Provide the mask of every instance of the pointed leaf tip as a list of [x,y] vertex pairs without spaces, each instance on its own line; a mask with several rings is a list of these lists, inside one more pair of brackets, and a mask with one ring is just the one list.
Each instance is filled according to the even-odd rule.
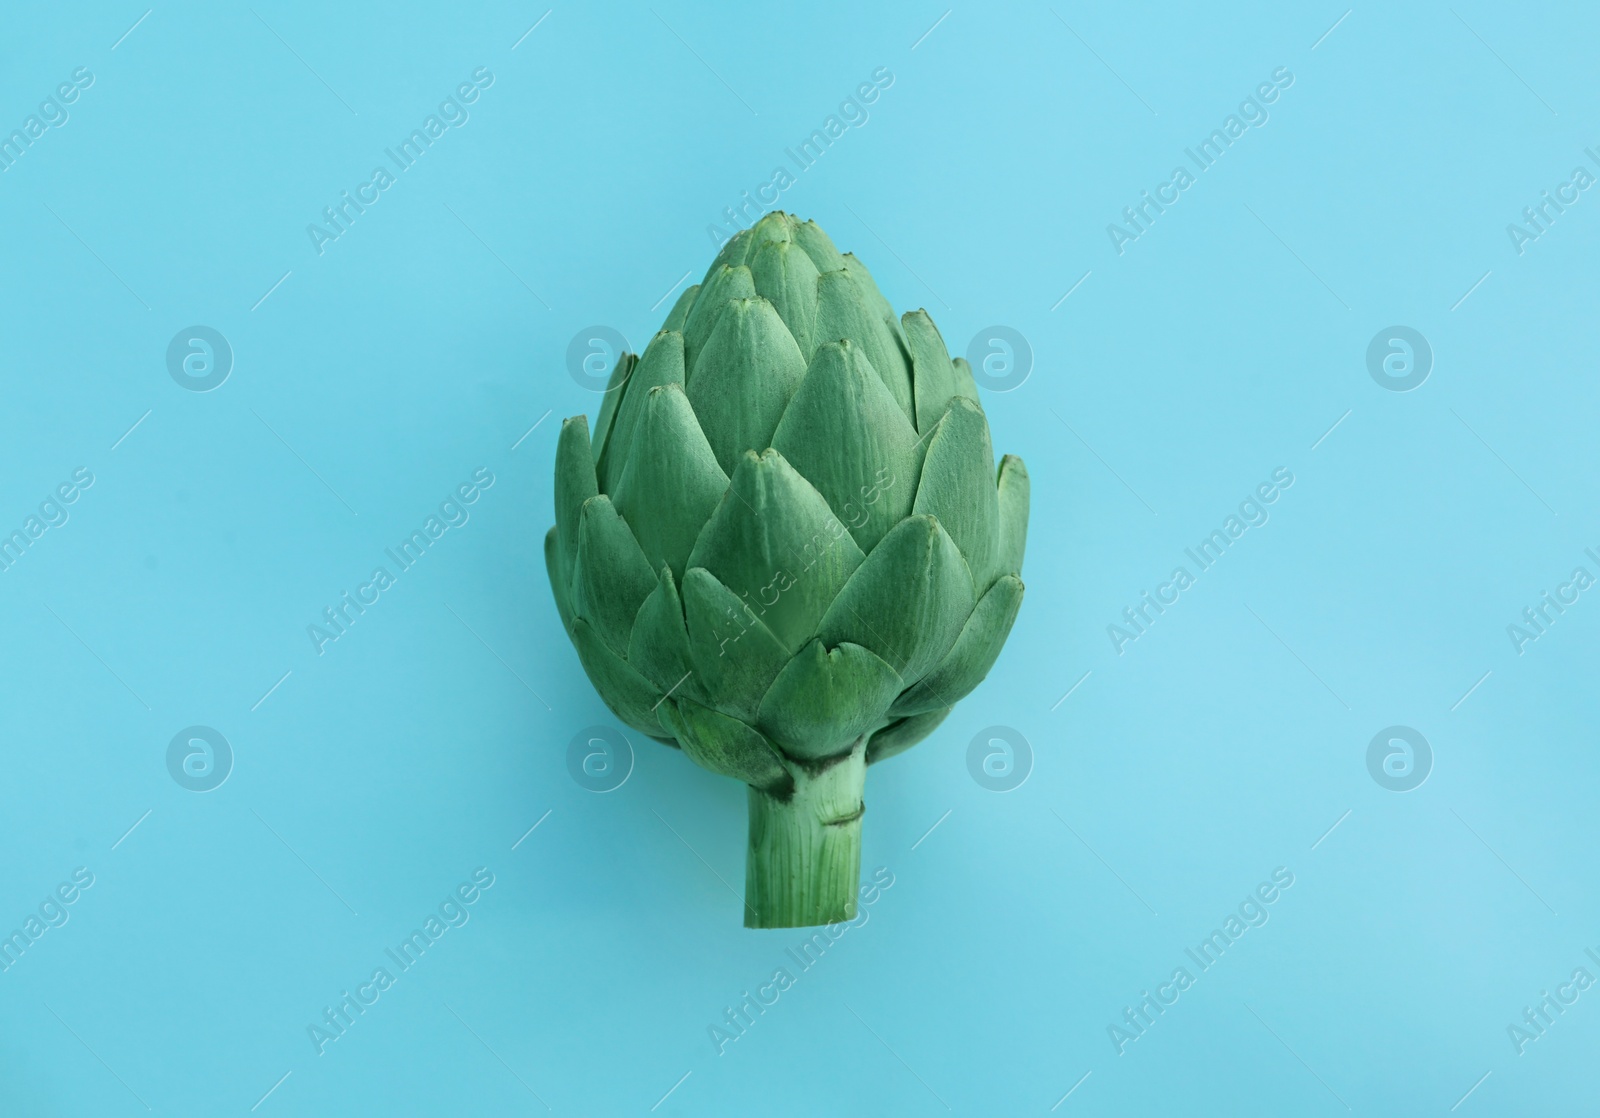
[[827,501],[835,515],[848,526],[860,548],[866,553],[910,512],[922,449],[914,429],[859,348],[847,340],[821,345],[772,438],[773,446]]
[[766,450],[786,406],[806,374],[806,361],[775,308],[765,299],[758,296],[729,301],[696,358],[687,394],[708,440],[723,470],[731,474],[742,452]]
[[680,579],[694,541],[724,492],[728,482],[702,432],[681,384],[669,383],[650,390],[615,497],[617,507],[635,535],[653,571],[666,562]]

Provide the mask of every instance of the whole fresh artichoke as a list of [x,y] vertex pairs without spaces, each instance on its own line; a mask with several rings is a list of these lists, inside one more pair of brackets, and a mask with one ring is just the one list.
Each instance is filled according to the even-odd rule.
[[619,359],[591,437],[584,415],[564,421],[554,475],[556,524],[546,538],[546,560],[559,613],[584,667],[606,704],[627,726],[681,749],[694,763],[750,785],[745,924],[762,929],[851,920],[856,912],[865,768],[924,739],[991,670],[1020,607],[1030,482],[1021,459],[1006,455],[996,472],[988,429],[967,361],[951,357],[925,310],[896,317],[863,264],[838,250],[816,224],[773,212],[725,244],[702,283],[685,291],[642,356]]

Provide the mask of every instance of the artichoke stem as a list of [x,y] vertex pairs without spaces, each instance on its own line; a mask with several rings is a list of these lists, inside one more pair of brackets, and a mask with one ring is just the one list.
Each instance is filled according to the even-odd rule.
[[745,926],[749,928],[785,928],[821,925],[851,920],[856,916],[865,769],[865,738],[861,739],[845,757],[819,771],[797,770],[792,794],[781,799],[753,787],[749,788],[749,835],[745,899]]

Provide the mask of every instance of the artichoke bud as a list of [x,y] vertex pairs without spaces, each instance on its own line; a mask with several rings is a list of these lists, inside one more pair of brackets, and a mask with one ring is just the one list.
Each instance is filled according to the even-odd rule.
[[1022,460],[1006,455],[997,472],[987,422],[967,362],[953,358],[923,309],[897,317],[860,260],[840,252],[817,225],[774,211],[724,245],[702,282],[683,293],[642,355],[621,359],[591,437],[585,417],[566,420],[558,440],[554,525],[546,539],[546,564],[562,622],[602,700],[625,724],[680,748],[694,763],[749,784],[750,818],[744,922],[751,927],[793,927],[851,919],[856,911],[865,769],[925,738],[994,665],[1020,607],[1029,492]]

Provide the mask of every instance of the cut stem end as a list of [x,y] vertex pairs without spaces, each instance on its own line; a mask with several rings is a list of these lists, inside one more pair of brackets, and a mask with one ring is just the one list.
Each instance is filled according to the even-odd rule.
[[814,926],[852,920],[857,914],[866,743],[862,740],[847,755],[818,772],[797,771],[793,793],[781,800],[753,787],[749,789],[749,829],[745,905],[746,928],[784,928]]

